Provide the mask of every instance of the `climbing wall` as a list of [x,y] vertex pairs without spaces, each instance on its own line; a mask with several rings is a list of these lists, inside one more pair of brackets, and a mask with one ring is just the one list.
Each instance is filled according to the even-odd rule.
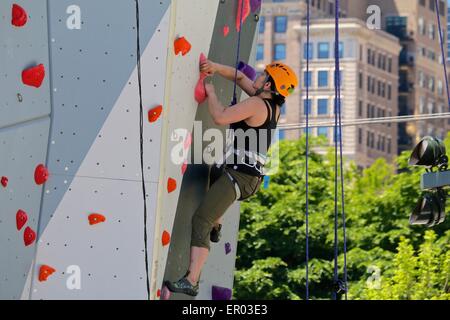
[[[201,199],[202,193],[185,194],[191,185],[199,191],[206,186],[204,166],[186,166],[194,119],[203,120],[205,129],[210,125],[205,106],[198,106],[193,94],[198,78],[199,53],[209,54],[213,60],[233,65],[235,53],[227,50],[237,42],[235,19],[238,1],[179,0],[139,1],[138,12],[135,0],[108,1],[104,0],[88,1],[53,0],[38,2],[30,0],[14,1],[5,0],[0,3],[2,15],[0,31],[0,204],[0,299],[157,299],[161,297],[161,286],[165,276],[177,271],[175,260],[186,265],[190,253],[179,246],[190,242],[190,224],[179,231],[183,219],[189,220],[195,206]],[[213,254],[205,274],[226,279],[221,285],[230,288],[232,284],[238,220],[238,207],[233,207],[233,218],[227,221],[225,238],[229,239],[231,251]],[[248,59],[254,36],[255,20],[251,14],[244,26],[242,60]],[[215,79],[221,99],[227,105],[231,96],[231,85]],[[181,162],[173,161],[172,150],[181,143],[184,147],[185,155]],[[202,290],[202,298],[211,299],[211,290],[209,282]],[[139,74],[142,81],[142,115],[140,107]],[[138,34],[140,49],[140,70],[138,66]],[[198,186],[193,179],[199,172]],[[141,132],[143,164],[141,168]],[[229,25],[229,32],[224,32],[224,25]]]
[[[0,1],[0,155],[0,244],[0,299],[19,299],[25,286],[34,256],[35,247],[25,245],[24,238],[26,229],[28,237],[37,230],[41,203],[42,187],[36,184],[34,177],[35,168],[40,164],[46,164],[47,147],[50,124],[50,84],[48,78],[44,79],[39,89],[22,83],[22,71],[40,64],[49,67],[46,6],[33,1],[24,1],[33,15],[27,19],[27,28],[20,27],[24,20],[16,19],[14,23],[19,26],[12,25],[10,1]],[[19,217],[19,231],[15,218]]]
[[[172,240],[164,279],[177,280],[184,275],[189,265],[189,258],[192,215],[199,205],[206,192],[208,184],[209,165],[189,165],[181,187],[181,191],[178,208],[176,214]],[[200,284],[200,294],[195,298],[201,300],[222,299],[230,298],[233,285],[239,221],[239,206],[236,202],[227,212],[223,223],[222,240],[217,244],[212,243],[209,258],[202,273]],[[237,12],[238,1],[220,1],[214,23],[211,29],[211,44],[208,56],[213,61],[232,66],[236,64],[236,57],[238,37],[236,12]],[[248,1],[251,5],[249,14],[245,20],[242,28],[240,60],[247,62],[256,57],[254,52],[255,30],[259,19],[260,1]],[[207,109],[207,105],[201,105],[196,114],[195,120],[202,125],[191,133],[195,138],[191,150],[199,149],[208,153],[208,141],[203,142],[202,146],[197,146],[200,138],[207,129],[215,128],[223,131],[224,128],[217,127],[212,120]],[[233,95],[233,83],[217,76],[213,79],[219,98],[224,105],[229,105]],[[190,299],[187,295],[173,294],[170,299]],[[192,26],[187,26],[180,24],[176,26],[182,30],[191,30]],[[242,92],[238,91],[239,97]],[[193,127],[189,127],[189,132]]]

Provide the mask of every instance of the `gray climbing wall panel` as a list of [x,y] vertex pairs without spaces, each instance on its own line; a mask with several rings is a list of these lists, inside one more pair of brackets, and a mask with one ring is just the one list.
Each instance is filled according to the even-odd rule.
[[[40,89],[23,85],[21,78],[21,74],[23,70],[42,63],[47,68],[49,64],[48,54],[47,9],[45,3],[28,0],[18,2],[27,5],[33,13],[28,20],[29,31],[11,25],[11,16],[6,13],[11,12],[12,1],[0,1],[1,16],[0,24],[0,177],[7,177],[9,182],[6,188],[0,185],[0,299],[17,299],[21,298],[34,256],[34,246],[25,247],[23,238],[25,228],[29,227],[33,230],[37,230],[41,202],[42,188],[36,185],[34,181],[34,171],[37,165],[46,162],[47,147],[50,123],[50,98],[48,77],[44,81]],[[24,210],[28,216],[28,221],[19,232],[16,227],[16,214],[19,210]]]
[[[234,64],[234,47],[238,38],[234,26],[238,1],[202,0],[182,1],[178,0],[140,1],[139,28],[142,73],[144,178],[146,190],[147,220],[144,224],[144,202],[140,158],[140,109],[137,60],[137,30],[136,1],[79,0],[15,1],[1,1],[0,53],[0,177],[7,176],[10,182],[6,188],[0,186],[0,298],[17,299],[157,299],[164,278],[175,276],[188,261],[186,246],[190,240],[190,227],[186,224],[203,195],[207,177],[204,166],[191,166],[183,179],[182,164],[173,162],[171,156],[174,147],[187,138],[178,132],[192,132],[194,119],[202,120],[204,128],[212,127],[205,105],[198,108],[193,93],[198,77],[198,64],[200,52],[209,53],[211,59],[230,65]],[[221,283],[211,280],[202,286],[201,298],[211,299],[210,285],[232,286],[237,232],[239,220],[238,206],[234,206],[226,220],[224,238],[234,249],[226,256],[223,247],[212,254],[204,274],[213,279],[222,279]],[[22,84],[20,75],[23,70],[41,63],[46,69],[45,82],[38,88],[31,88]],[[37,241],[28,247],[24,247],[23,230],[17,231],[15,224],[16,213],[20,208],[28,213],[27,225],[37,232]],[[244,27],[241,59],[247,60],[253,43],[256,22],[251,14]],[[11,6],[16,2],[27,11],[28,23],[20,28],[11,26]],[[38,164],[45,164],[51,175],[43,187],[37,186],[34,180],[34,170]],[[193,45],[191,51],[184,56],[174,54],[174,40],[183,36]],[[214,78],[222,102],[227,105],[231,97],[231,84]],[[160,105],[164,108],[161,117],[151,124],[147,119],[147,112]],[[44,265],[56,269],[45,282],[40,280],[40,270]],[[102,223],[90,226],[88,217],[94,213],[103,215],[107,220]],[[225,24],[231,27],[227,38],[221,33]],[[168,193],[169,178],[178,184]],[[163,239],[163,233],[171,236],[170,246]],[[150,297],[147,292],[147,280],[150,286]]]

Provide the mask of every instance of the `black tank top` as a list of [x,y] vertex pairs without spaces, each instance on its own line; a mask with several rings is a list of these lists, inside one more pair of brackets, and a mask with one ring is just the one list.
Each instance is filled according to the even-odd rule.
[[266,121],[260,127],[253,127],[248,125],[244,120],[230,125],[230,129],[232,130],[234,135],[233,140],[233,146],[235,151],[232,164],[227,161],[227,166],[244,173],[254,176],[264,176],[263,172],[261,172],[265,162],[259,159],[266,159],[268,151],[272,143],[272,138],[275,132],[280,115],[277,119],[276,113],[277,109],[275,103],[270,99],[264,99],[268,113]]

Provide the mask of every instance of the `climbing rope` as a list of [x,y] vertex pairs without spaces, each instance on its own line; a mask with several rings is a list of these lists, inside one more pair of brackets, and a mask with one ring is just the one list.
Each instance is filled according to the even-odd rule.
[[445,80],[446,84],[448,103],[449,109],[450,107],[450,97],[449,84],[447,71],[446,62],[446,57],[444,49],[444,44],[442,30],[441,25],[440,12],[438,0],[435,0],[435,5],[436,9],[437,19],[439,31],[440,43],[442,58],[442,64],[443,64]]
[[144,140],[143,136],[144,130],[144,112],[143,108],[142,87],[141,60],[140,38],[139,9],[139,0],[135,0],[136,6],[136,18],[137,40],[137,60],[138,82],[139,91],[140,109],[140,158],[142,181],[142,188],[144,203],[144,234],[145,260],[146,280],[147,292],[149,301],[150,299],[150,284],[149,273],[148,252],[148,248],[147,241],[148,237],[147,232],[147,216],[146,189],[144,173],[144,156],[143,152],[144,148]]
[[309,179],[308,181],[309,175],[309,107],[309,70],[310,50],[310,0],[307,0],[307,28],[306,69],[307,79],[308,83],[306,83],[306,101],[307,105],[306,120],[306,209],[305,220],[306,230],[305,234],[306,240],[306,300],[309,300]]
[[[237,89],[238,71],[240,56],[241,38],[243,21],[244,9],[244,1],[242,1],[241,8],[239,8],[239,4],[237,7],[237,13],[236,17],[239,17],[239,25],[240,25],[238,34],[237,53],[235,68],[235,76],[234,83],[233,98],[231,104],[232,105],[236,105],[237,103]],[[239,15],[239,11],[240,9],[240,14]]]
[[[347,249],[345,207],[344,183],[343,172],[343,157],[342,138],[341,95],[340,85],[341,79],[340,75],[339,24],[340,1],[336,0],[335,3],[335,80],[335,159],[335,210],[334,237],[334,243],[335,247],[334,254],[334,286],[333,299],[336,300],[339,293],[344,292],[345,294],[345,298],[347,301],[347,296],[348,288],[347,284],[348,280],[347,271]],[[338,138],[338,131],[339,129],[339,143],[340,165],[341,198],[342,216],[343,221],[344,263],[344,281],[340,281],[338,274],[338,191]]]

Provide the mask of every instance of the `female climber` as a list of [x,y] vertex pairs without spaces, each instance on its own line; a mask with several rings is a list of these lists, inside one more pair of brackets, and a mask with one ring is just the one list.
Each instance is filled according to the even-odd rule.
[[[252,196],[258,191],[264,176],[264,166],[266,162],[268,150],[272,142],[272,136],[275,131],[280,115],[280,109],[284,104],[286,99],[298,86],[297,76],[291,68],[282,63],[274,62],[266,67],[264,72],[253,82],[243,73],[238,71],[237,84],[251,97],[233,106],[227,108],[221,104],[215,92],[214,86],[205,82],[205,86],[209,111],[215,123],[224,126],[229,125],[234,134],[234,142],[224,158],[223,163],[213,166],[210,176],[210,187],[199,207],[194,214],[192,222],[190,265],[186,275],[176,282],[165,281],[165,285],[172,292],[194,296],[198,294],[201,271],[208,257],[210,248],[210,241],[216,242],[220,241],[221,218],[229,207],[236,201],[242,201]],[[207,60],[200,64],[200,71],[211,76],[216,73],[231,81],[235,81],[236,69]],[[253,144],[246,137],[257,137]]]

